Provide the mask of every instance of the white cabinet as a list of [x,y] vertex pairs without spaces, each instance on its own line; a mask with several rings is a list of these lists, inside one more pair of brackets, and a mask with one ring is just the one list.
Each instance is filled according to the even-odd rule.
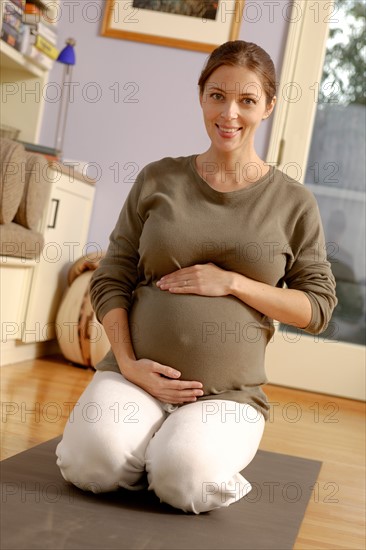
[[58,171],[54,173],[56,181],[53,185],[48,211],[46,217],[46,225],[44,230],[45,244],[40,257],[34,268],[33,276],[25,319],[22,329],[22,342],[37,342],[49,340],[55,337],[55,321],[58,307],[67,284],[67,274],[71,264],[81,256],[85,251],[95,188],[86,182]]

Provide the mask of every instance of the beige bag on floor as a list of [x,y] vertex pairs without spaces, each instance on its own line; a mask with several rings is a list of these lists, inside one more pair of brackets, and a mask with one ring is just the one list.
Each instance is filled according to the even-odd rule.
[[56,322],[58,327],[57,334],[58,343],[64,356],[69,360],[80,365],[95,367],[110,349],[110,344],[103,327],[97,320],[90,301],[89,288],[89,282],[102,256],[100,255],[91,262],[90,256],[79,259],[70,269],[68,278],[69,286],[63,298],[57,314]]

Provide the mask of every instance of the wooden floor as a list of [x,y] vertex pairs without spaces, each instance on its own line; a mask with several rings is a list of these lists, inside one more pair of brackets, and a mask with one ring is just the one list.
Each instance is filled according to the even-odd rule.
[[[363,403],[329,396],[267,385],[265,389],[271,405],[271,414],[260,447],[264,450],[283,453],[322,461],[322,467],[301,527],[294,549],[350,549],[365,550],[365,407]],[[72,407],[93,375],[93,370],[86,370],[70,365],[60,357],[54,356],[7,366],[0,368],[2,411],[1,434],[2,460],[61,434]]]

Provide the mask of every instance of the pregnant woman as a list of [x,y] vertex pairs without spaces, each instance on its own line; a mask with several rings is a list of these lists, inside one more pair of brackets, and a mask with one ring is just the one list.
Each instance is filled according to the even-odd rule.
[[265,51],[253,43],[234,41],[223,44],[211,54],[199,78],[200,102],[210,145],[206,152],[186,157],[166,158],[147,165],[138,175],[111,235],[108,251],[91,281],[91,299],[97,316],[109,337],[111,348],[73,410],[57,450],[57,462],[65,479],[83,489],[98,492],[123,488],[135,490],[147,487],[156,493],[160,500],[184,511],[198,513],[229,505],[246,495],[252,486],[240,473],[256,455],[270,407],[261,386],[267,382],[264,367],[265,350],[274,332],[273,319],[313,333],[324,331],[336,304],[335,282],[325,255],[324,236],[316,202],[309,190],[274,167],[266,164],[255,152],[254,139],[257,128],[271,114],[276,101],[275,72],[272,61]]

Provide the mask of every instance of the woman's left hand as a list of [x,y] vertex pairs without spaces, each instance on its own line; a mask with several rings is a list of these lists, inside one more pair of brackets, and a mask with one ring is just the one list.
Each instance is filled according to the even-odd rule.
[[230,294],[234,273],[222,269],[211,263],[205,264],[198,264],[188,267],[180,269],[162,277],[156,284],[162,290],[166,290],[172,293],[181,294],[195,294],[205,296],[224,296]]

